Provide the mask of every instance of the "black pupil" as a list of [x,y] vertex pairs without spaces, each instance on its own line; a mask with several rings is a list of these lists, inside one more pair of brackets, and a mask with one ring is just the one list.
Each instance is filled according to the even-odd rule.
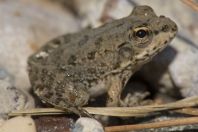
[[141,29],[142,30],[138,30],[136,33],[136,36],[140,38],[144,38],[147,34],[147,32],[146,31]]

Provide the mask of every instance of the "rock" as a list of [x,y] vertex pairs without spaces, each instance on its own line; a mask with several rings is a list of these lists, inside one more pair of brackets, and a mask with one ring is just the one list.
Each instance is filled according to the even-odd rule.
[[13,79],[5,70],[1,69],[0,70],[0,119],[4,119],[8,117],[5,115],[13,110],[17,110],[22,109],[34,104],[29,104],[28,99],[28,98],[21,90],[17,89],[13,86]]
[[132,10],[132,8],[130,4],[127,0],[99,0],[101,1],[95,0],[74,0],[76,5],[77,12],[82,19],[82,21],[81,25],[84,27],[90,26],[93,27],[97,27],[107,22],[113,20],[111,19],[116,19],[121,18],[130,14]]
[[68,10],[64,9],[64,10],[59,6],[48,1],[37,1],[32,0],[24,1],[7,0],[5,1],[0,1],[0,65],[0,118],[6,118],[5,113],[15,110],[34,107],[34,101],[32,97],[29,92],[31,87],[30,84],[27,71],[27,60],[28,56],[37,50],[48,41],[53,38],[59,35],[69,32],[76,32],[79,28],[78,21]]
[[77,10],[77,12],[81,18],[82,21],[81,22],[82,27],[86,28],[86,27],[90,26],[92,27],[96,27],[101,25],[100,19],[106,2],[108,1],[106,0],[99,0],[101,1],[95,0],[73,0],[75,1],[75,5]]
[[184,51],[177,55],[177,59],[171,64],[170,68],[170,72],[174,81],[175,85],[180,88],[180,93],[181,91],[182,96],[187,97],[193,96],[197,96],[198,94],[198,88],[197,90],[198,82],[198,50],[193,48],[190,49],[185,51]]
[[70,12],[61,8],[58,4],[54,4],[48,1],[33,0],[23,1],[7,0],[5,1],[0,1],[0,61],[0,66],[10,73],[14,78],[14,86],[21,89],[25,90],[29,90],[30,86],[27,71],[27,60],[28,56],[34,52],[40,47],[48,41],[56,36],[64,34],[68,32],[74,32],[79,29],[78,20],[74,18],[74,16],[70,14]]
[[132,107],[144,105],[148,105],[152,103],[152,101],[147,98],[150,96],[150,92],[148,91],[148,87],[146,85],[139,81],[133,81],[135,80],[131,81],[129,81],[131,82],[127,84],[122,93],[121,100],[122,98],[121,105],[123,107]]
[[70,131],[71,128],[74,124],[74,122],[72,118],[68,118],[64,116],[39,116],[41,117],[36,117],[35,119],[36,129],[37,127],[37,132],[66,132]]
[[3,123],[3,124],[0,128],[0,132],[36,132],[36,130],[34,122],[30,117],[17,117],[10,119]]
[[4,120],[0,118],[0,127],[4,124],[5,120]]
[[82,117],[78,119],[75,124],[73,130],[72,128],[72,132],[104,132],[103,126],[96,120],[91,118],[88,118]]

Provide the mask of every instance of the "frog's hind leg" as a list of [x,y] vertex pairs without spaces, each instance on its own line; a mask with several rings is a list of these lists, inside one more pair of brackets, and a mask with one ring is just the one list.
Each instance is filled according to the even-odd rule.
[[[83,106],[76,106],[73,104],[67,101],[65,103],[65,99],[63,98],[56,98],[56,95],[54,99],[53,97],[53,100],[49,100],[49,99],[43,96],[38,97],[40,98],[43,103],[46,103],[51,105],[58,109],[65,111],[67,115],[68,114],[73,113],[79,115],[80,117],[84,117],[84,116],[92,118],[94,117],[86,111],[86,110],[81,107]],[[55,100],[57,101],[54,101]]]
[[71,106],[70,108],[59,108],[57,109],[61,109],[65,111],[70,113],[74,113],[81,117],[87,117],[94,118],[88,111],[81,107],[76,107],[78,106],[74,107]]

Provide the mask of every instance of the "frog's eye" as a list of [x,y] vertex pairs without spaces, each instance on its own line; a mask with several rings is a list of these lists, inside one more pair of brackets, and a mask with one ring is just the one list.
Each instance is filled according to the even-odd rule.
[[148,28],[144,27],[140,28],[138,28],[134,30],[134,36],[140,38],[141,39],[149,35],[149,31]]
[[151,41],[153,37],[153,33],[152,32],[149,28],[144,26],[145,27],[137,27],[133,29],[132,30],[132,34],[130,31],[129,35],[129,39],[133,42],[134,42],[134,45],[140,48],[143,48],[147,46]]

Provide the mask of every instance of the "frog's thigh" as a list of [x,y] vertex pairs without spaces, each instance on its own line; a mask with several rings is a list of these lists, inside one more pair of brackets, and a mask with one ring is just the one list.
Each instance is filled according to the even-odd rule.
[[120,101],[120,96],[123,88],[122,83],[122,82],[119,76],[111,76],[108,78],[109,84],[110,84],[107,92],[108,94],[107,106],[118,106]]

